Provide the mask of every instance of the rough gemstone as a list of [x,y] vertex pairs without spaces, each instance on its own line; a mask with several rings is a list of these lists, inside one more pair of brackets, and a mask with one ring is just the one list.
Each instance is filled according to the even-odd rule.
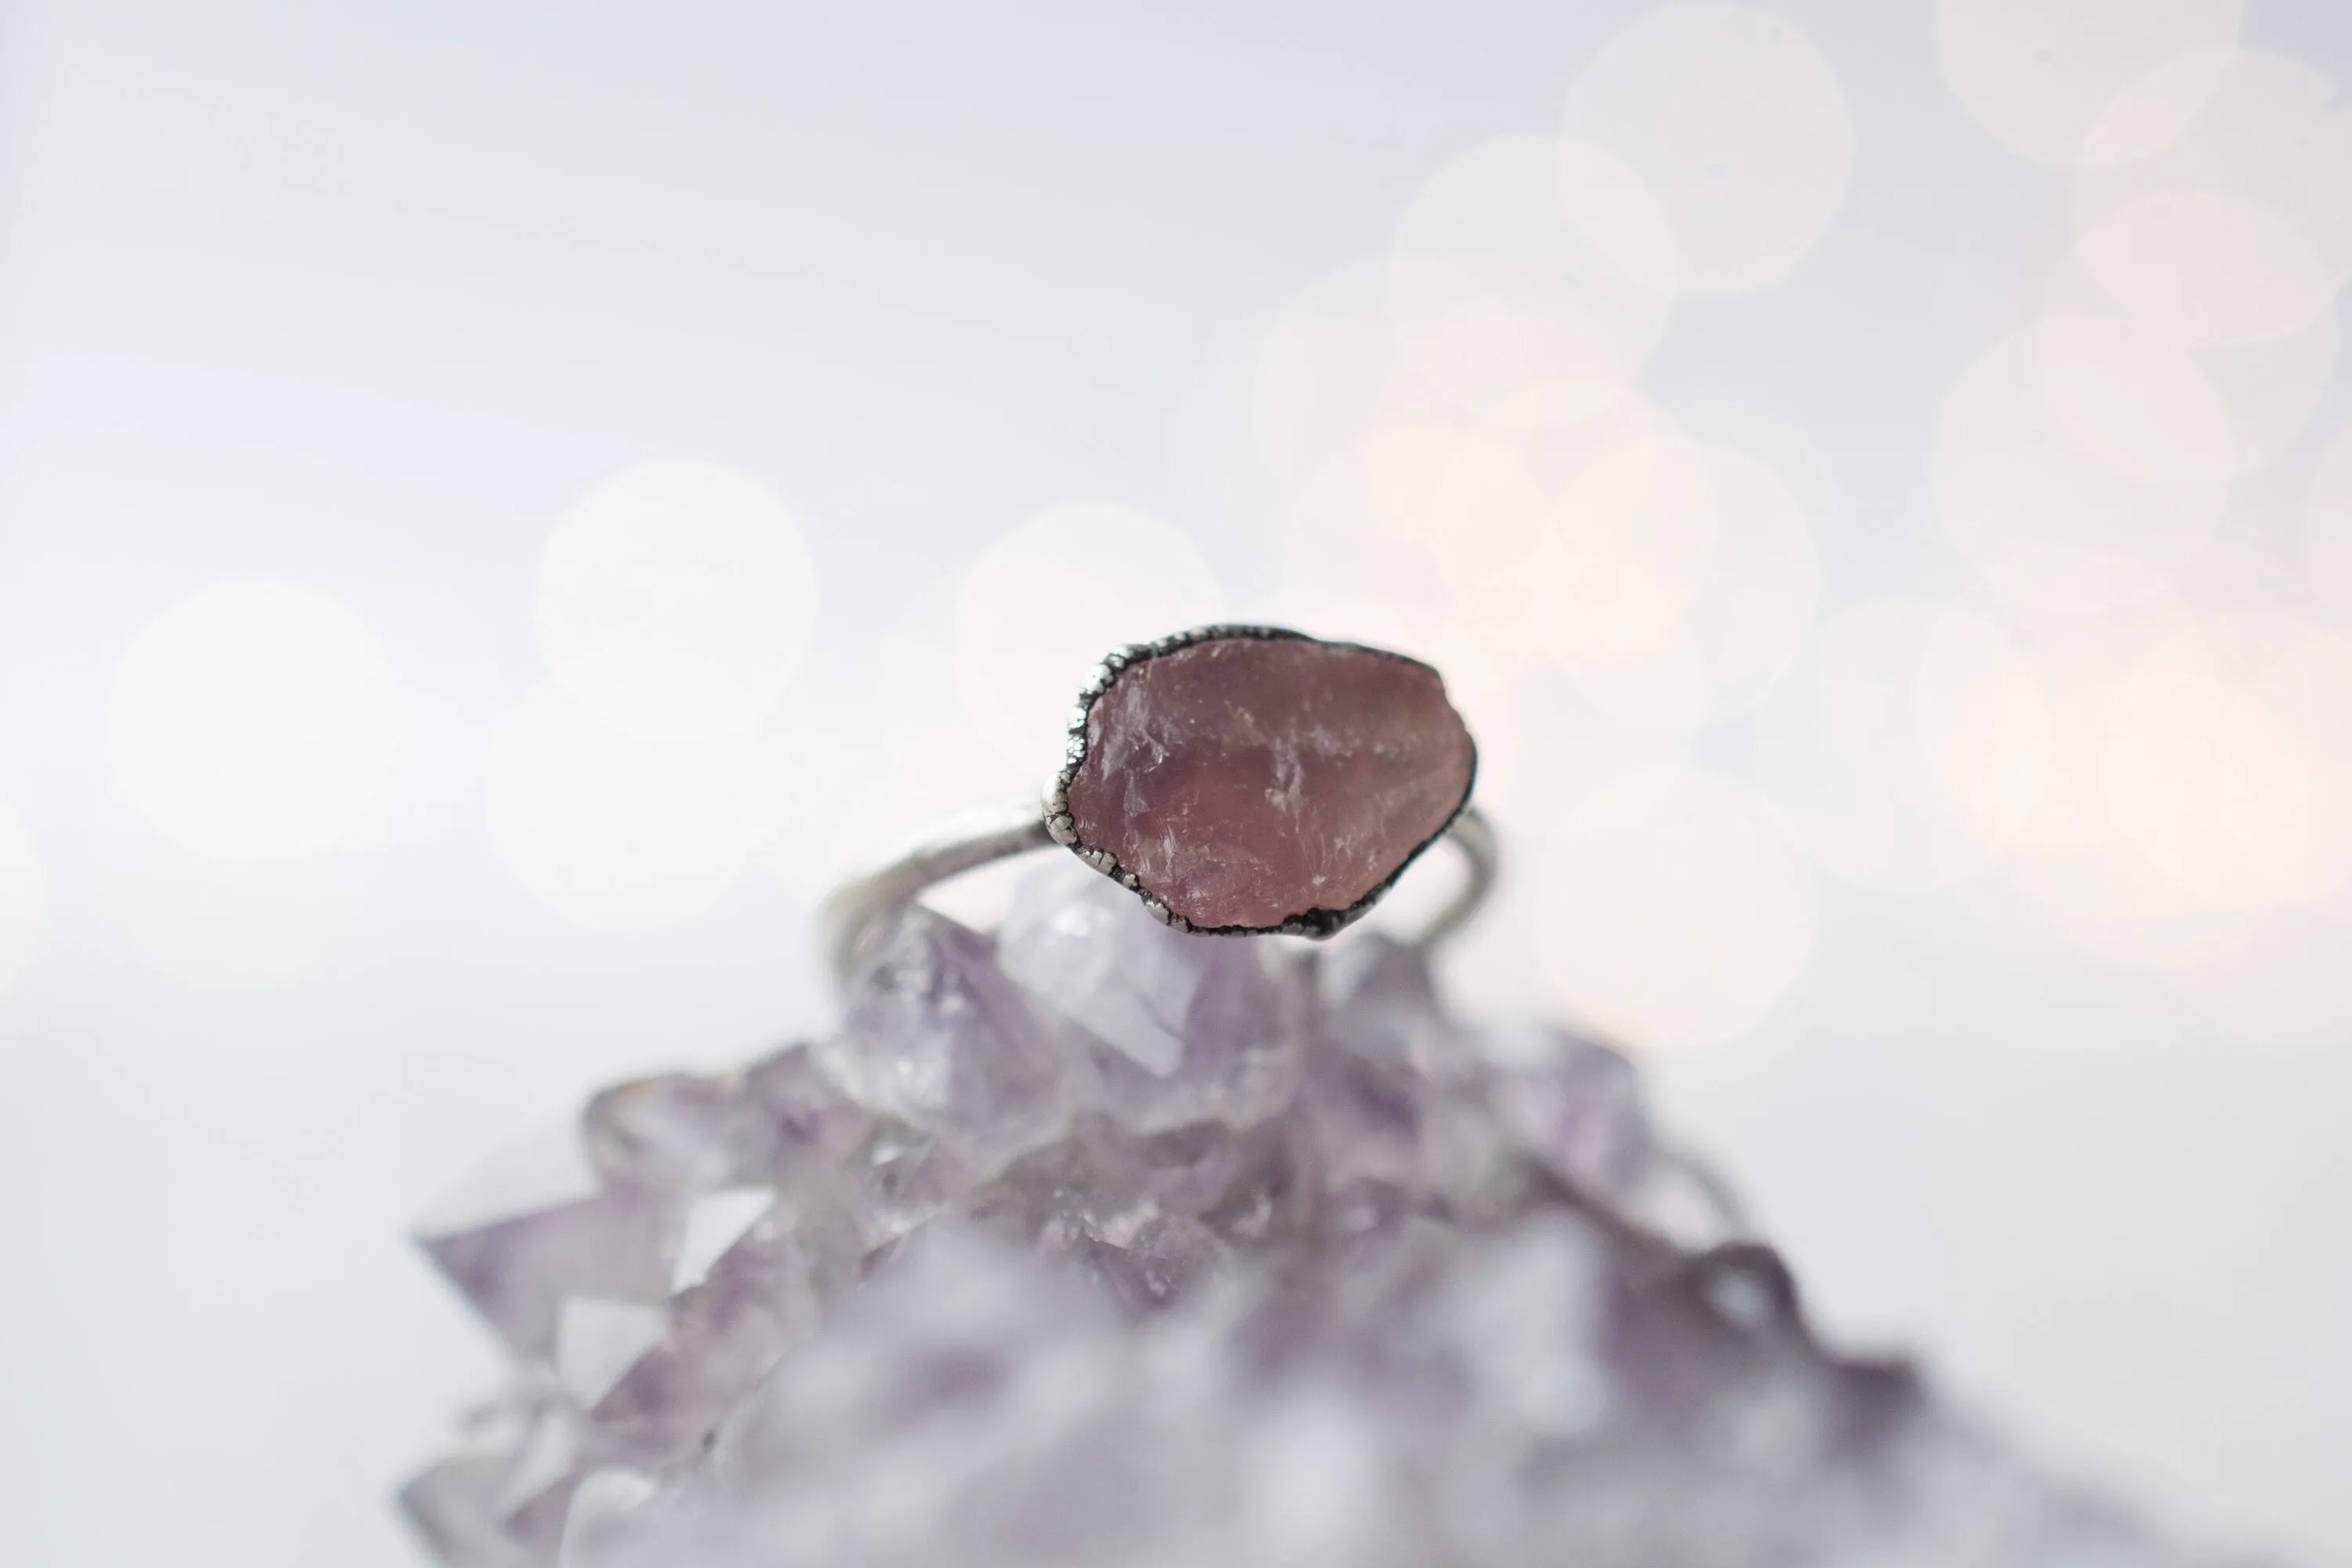
[[1123,889],[1066,862],[1024,887],[997,940],[919,910],[857,979],[840,1030],[732,1073],[654,1077],[595,1097],[578,1137],[549,1145],[425,1227],[425,1245],[513,1356],[509,1391],[401,1500],[425,1546],[449,1568],[1111,1568],[1213,1563],[1244,1568],[1510,1568],[1566,1562],[1598,1568],[1781,1568],[1790,1563],[2145,1568],[2184,1563],[2105,1506],[2039,1479],[1896,1363],[1849,1360],[1814,1335],[1786,1269],[1649,1121],[1632,1060],[1556,1030],[1475,1026],[1432,981],[1425,952],[1366,933],[1335,947],[1200,941],[1164,928]]
[[1107,852],[1173,913],[1201,929],[1277,929],[1287,921],[1344,912],[1376,892],[1448,823],[1466,800],[1475,774],[1475,747],[1435,669],[1391,652],[1292,637],[1229,636],[1202,640],[1127,665],[1087,710],[1085,753],[1066,792],[1079,847]]

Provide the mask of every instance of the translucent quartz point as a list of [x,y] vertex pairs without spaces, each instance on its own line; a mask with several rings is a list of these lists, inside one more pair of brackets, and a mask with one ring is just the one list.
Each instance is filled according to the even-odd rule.
[[1029,997],[1147,1072],[1166,1079],[1183,1066],[1189,1016],[1212,956],[1197,942],[1162,926],[1155,938],[1132,920],[1133,900],[1125,890],[1066,860],[1041,864],[1024,878],[998,940],[998,960],[1003,971]]
[[[644,1302],[662,1301],[667,1289],[667,1251],[677,1215],[658,1196],[633,1187],[598,1184],[573,1146],[528,1151],[525,1163],[539,1168],[519,1181],[515,1166],[486,1173],[476,1192],[462,1195],[418,1227],[419,1243],[473,1307],[516,1353],[543,1357],[552,1352],[563,1301],[572,1296]],[[556,1165],[553,1181],[541,1180],[549,1164]]]
[[1451,1006],[1419,951],[1360,931],[1334,945],[1188,935],[1157,923],[1128,891],[1066,860],[1026,882],[996,938],[918,908],[887,932],[831,1036],[724,1074],[662,1074],[594,1096],[576,1132],[498,1171],[421,1227],[419,1240],[509,1352],[510,1385],[401,1497],[424,1545],[455,1568],[1122,1568],[1151,1564],[1760,1568],[1794,1563],[2130,1567],[2179,1562],[2117,1511],[2044,1481],[1937,1400],[1906,1365],[1847,1359],[1817,1341],[1779,1258],[1742,1232],[1719,1186],[1657,1134],[1623,1055],[1550,1028],[1482,1029]]
[[1306,968],[1264,942],[1208,939],[1170,929],[1142,915],[1132,894],[1066,858],[1045,860],[1022,880],[997,947],[1002,968],[1039,1011],[1066,1028],[1076,1049],[1074,1087],[1081,1098],[1139,1131],[1159,1131],[1204,1120],[1245,1126],[1276,1111],[1295,1096],[1310,1000]]
[[1497,1115],[1528,1152],[1581,1190],[1621,1197],[1641,1183],[1655,1153],[1654,1137],[1642,1106],[1639,1079],[1629,1059],[1610,1047],[1553,1028],[1521,1028],[1498,1044],[1495,1100]]
[[851,1100],[871,1112],[896,1118],[935,1137],[968,1161],[985,1169],[1046,1139],[1062,1113],[1062,1056],[996,963],[992,943],[981,935],[919,906],[908,909],[877,944],[850,998],[842,1032],[818,1046],[818,1064]]
[[1450,821],[1470,795],[1475,747],[1433,668],[1392,653],[1301,637],[1215,637],[1126,665],[1087,710],[1085,756],[1066,789],[1069,817],[1081,846],[1107,851],[1172,911],[1199,928],[1271,930],[1309,913],[1346,911],[1379,889]]
[[654,1189],[686,1189],[722,1179],[729,1161],[727,1129],[730,1098],[726,1084],[688,1074],[675,1073],[612,1087],[593,1097],[582,1116],[582,1139],[591,1160],[605,1176],[619,1183]]

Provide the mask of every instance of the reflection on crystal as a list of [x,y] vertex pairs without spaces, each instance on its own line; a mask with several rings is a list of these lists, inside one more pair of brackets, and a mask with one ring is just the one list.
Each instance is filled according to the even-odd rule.
[[1638,1080],[1630,1061],[1615,1050],[1556,1030],[1522,1028],[1511,1032],[1497,1075],[1496,1112],[1524,1151],[1579,1189],[1620,1195],[1636,1184],[1653,1156],[1648,1125],[1641,1109]]
[[1137,916],[1134,894],[1063,858],[1038,868],[1023,880],[999,946],[1005,973],[1048,1014],[1071,1025],[1081,1042],[1081,1076],[1094,1102],[1124,1124],[1150,1132],[1211,1120],[1239,1125],[1259,1121],[1289,1100],[1300,1069],[1298,1033],[1306,1012],[1305,976],[1294,967],[1269,967],[1264,944],[1235,941],[1207,942]]
[[918,906],[907,911],[877,948],[857,986],[840,1035],[818,1046],[818,1065],[854,1101],[875,1114],[897,1117],[984,1168],[1045,1140],[1060,1112],[1057,1051],[996,964],[988,939]]
[[1475,1075],[1481,1060],[1473,1033],[1446,1011],[1438,997],[1428,965],[1416,951],[1375,931],[1330,953],[1318,968],[1322,1001],[1320,1034],[1327,1039],[1343,1042],[1359,1057],[1404,1065],[1433,1080]]
[[660,1309],[633,1302],[583,1296],[565,1297],[559,1313],[554,1360],[558,1381],[566,1393],[583,1407],[593,1408],[665,1334],[667,1315]]
[[577,1563],[610,1551],[616,1542],[625,1542],[628,1519],[659,1491],[659,1480],[642,1471],[619,1466],[594,1470],[581,1479],[567,1510],[558,1558],[559,1563]]
[[1420,953],[1367,932],[1328,949],[1172,933],[1106,879],[1066,867],[1032,881],[1000,940],[915,910],[856,984],[840,1033],[725,1075],[656,1077],[597,1095],[576,1139],[425,1226],[422,1242],[515,1357],[513,1389],[401,1499],[426,1547],[452,1568],[1141,1568],[1145,1565],[1437,1565],[2147,1564],[2176,1562],[2124,1519],[2046,1483],[1939,1405],[1906,1365],[1842,1360],[1812,1338],[1787,1269],[1741,1227],[1718,1184],[1657,1137],[1625,1057],[1556,1030],[1480,1031],[1446,1007]]
[[1087,887],[1075,863],[1057,863],[1024,879],[999,940],[999,960],[1006,974],[1036,1002],[1066,1018],[1153,1075],[1166,1079],[1183,1062],[1185,1020],[1203,975],[1201,967],[1172,931],[1169,942],[1119,940],[1131,925],[1124,917],[1133,896],[1109,880],[1094,877]]
[[672,1274],[672,1292],[684,1291],[707,1280],[711,1268],[752,1226],[776,1206],[775,1190],[762,1185],[725,1189],[697,1197],[688,1209]]
[[582,1137],[590,1158],[607,1180],[659,1190],[689,1189],[722,1176],[727,1162],[726,1127],[730,1105],[726,1086],[710,1079],[677,1073],[615,1086],[594,1096],[583,1114]]
[[779,1226],[757,1223],[715,1261],[708,1276],[675,1297],[661,1337],[589,1406],[597,1422],[639,1460],[672,1459],[693,1449],[746,1387],[817,1329],[820,1310],[810,1268],[792,1236]]
[[439,1561],[457,1568],[526,1568],[536,1560],[525,1543],[510,1534],[491,1500],[513,1463],[501,1458],[467,1458],[444,1460],[411,1481],[400,1493],[401,1507],[425,1545]]
[[766,1058],[747,1070],[730,1128],[738,1174],[744,1180],[764,1180],[793,1187],[804,1171],[823,1187],[833,1158],[864,1132],[866,1117],[819,1070],[808,1048],[797,1045]]
[[582,1447],[577,1424],[567,1413],[542,1402],[533,1406],[520,1397],[515,1405],[478,1413],[468,1427],[465,1448],[413,1479],[401,1494],[402,1507],[428,1546],[442,1561],[466,1568],[520,1568],[547,1561],[569,1504]]
[[893,1242],[942,1212],[962,1179],[952,1160],[933,1138],[901,1123],[883,1122],[846,1158],[841,1173],[845,1198],[858,1232],[867,1247],[880,1247]]

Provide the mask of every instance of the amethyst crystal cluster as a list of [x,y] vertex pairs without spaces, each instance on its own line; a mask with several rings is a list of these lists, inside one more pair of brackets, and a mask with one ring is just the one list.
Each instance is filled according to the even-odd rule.
[[1372,933],[1330,947],[1186,936],[1153,921],[1129,892],[1066,859],[1033,874],[993,937],[914,907],[876,947],[835,1035],[719,1077],[655,1077],[599,1093],[551,1164],[510,1176],[423,1229],[424,1247],[512,1354],[512,1385],[402,1498],[429,1549],[452,1568],[1094,1568],[1858,1563],[2116,1564],[2169,1561],[2118,1518],[2036,1479],[1931,1400],[1905,1366],[1840,1360],[1808,1335],[1786,1270],[1740,1227],[1715,1184],[1654,1139],[1622,1057],[1557,1032],[1479,1033],[1441,1006],[1422,956]]

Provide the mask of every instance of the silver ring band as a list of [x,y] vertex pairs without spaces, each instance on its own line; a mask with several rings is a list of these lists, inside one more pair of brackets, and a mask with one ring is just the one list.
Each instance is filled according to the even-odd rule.
[[[820,942],[828,968],[836,982],[845,986],[857,972],[867,949],[891,916],[930,886],[968,870],[1055,844],[1040,806],[1025,803],[969,815],[948,823],[887,864],[846,882],[828,898],[820,912]],[[1426,951],[1453,936],[1473,918],[1490,894],[1497,873],[1497,845],[1492,826],[1474,805],[1460,810],[1442,837],[1460,852],[1466,873],[1463,885],[1412,942]]]

